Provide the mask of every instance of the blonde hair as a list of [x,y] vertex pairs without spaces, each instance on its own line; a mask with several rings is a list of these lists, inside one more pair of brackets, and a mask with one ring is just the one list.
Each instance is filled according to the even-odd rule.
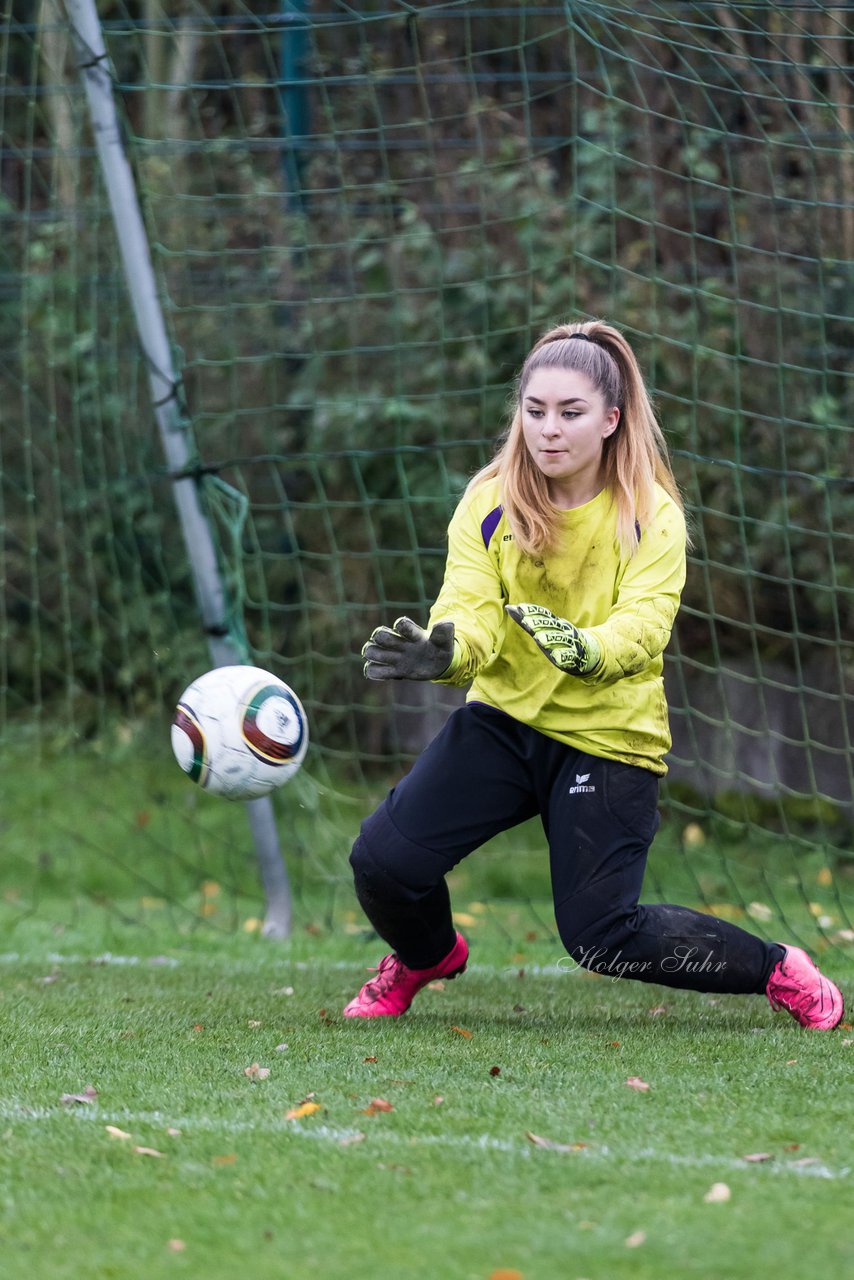
[[500,478],[502,506],[519,547],[528,554],[538,555],[557,549],[560,533],[560,512],[549,499],[548,482],[531,457],[523,436],[521,403],[533,372],[542,368],[568,369],[586,375],[605,400],[606,407],[618,406],[621,417],[616,430],[602,442],[605,486],[610,492],[617,510],[617,540],[626,559],[638,548],[639,532],[651,521],[655,508],[655,483],[662,486],[682,510],[683,504],[670,464],[666,443],[634,352],[622,334],[604,322],[596,321],[584,324],[559,326],[546,332],[531,349],[517,379],[513,416],[504,440],[494,458],[471,479],[467,492],[494,478]]

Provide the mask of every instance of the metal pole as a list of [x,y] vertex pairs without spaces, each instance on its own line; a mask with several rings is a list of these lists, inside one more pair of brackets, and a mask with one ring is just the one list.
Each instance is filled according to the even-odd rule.
[[[195,453],[179,399],[179,389],[147,239],[131,168],[123,147],[106,50],[94,0],[65,0],[88,104],[91,123],[110,204],[123,267],[148,372],[153,407],[169,471],[173,477],[173,491],[192,574],[195,594],[215,667],[241,662],[241,656],[228,633],[226,594],[218,564],[214,540],[199,497],[198,479],[194,471]],[[281,855],[270,797],[263,797],[246,804],[266,897],[265,935],[286,938],[291,930],[291,894],[287,872]]]
[[306,136],[309,130],[309,110],[307,70],[309,54],[308,28],[306,24],[307,0],[282,0],[280,17],[283,25],[280,43],[280,89],[281,127],[289,142],[282,156],[288,191],[288,207],[293,213],[303,212],[303,200],[301,180],[305,157]]

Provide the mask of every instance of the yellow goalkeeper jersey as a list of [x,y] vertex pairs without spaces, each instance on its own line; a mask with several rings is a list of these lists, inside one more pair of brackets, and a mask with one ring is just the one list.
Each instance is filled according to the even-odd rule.
[[[668,771],[663,758],[672,745],[663,682],[663,653],[671,632],[685,578],[685,522],[679,507],[659,485],[654,519],[641,533],[638,549],[631,559],[622,558],[616,540],[616,508],[607,489],[580,507],[560,512],[564,530],[559,552],[535,559],[519,551],[500,503],[499,481],[484,482],[462,500],[449,525],[447,565],[443,584],[430,616],[430,625],[443,620],[454,621],[456,666],[440,683],[471,686],[466,699],[495,707],[546,735],[592,755],[638,765],[661,775]],[[503,609],[507,603],[536,603],[596,635],[602,651],[596,670],[581,678],[559,671]]]

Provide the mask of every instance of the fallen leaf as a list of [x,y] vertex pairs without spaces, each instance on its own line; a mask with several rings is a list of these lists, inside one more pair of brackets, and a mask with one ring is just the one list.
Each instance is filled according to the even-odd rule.
[[161,1158],[165,1158],[163,1154],[157,1150],[149,1147],[141,1146],[135,1146],[131,1149],[134,1153],[149,1157]]
[[742,1157],[746,1162],[753,1163],[759,1163],[774,1159],[773,1154],[763,1152],[749,1154]]
[[288,1045],[286,1042],[282,1042],[275,1047],[275,1052],[283,1052],[288,1049]]
[[689,847],[700,847],[704,844],[706,839],[705,834],[701,826],[696,823],[688,823],[683,830],[682,835],[682,839],[685,845]]
[[173,1127],[168,1127],[166,1130],[167,1135],[171,1137],[176,1137],[181,1136],[181,1130],[177,1128]]
[[513,1269],[501,1268],[490,1273],[489,1280],[524,1280],[523,1272]]
[[265,1080],[270,1074],[270,1068],[260,1066],[256,1061],[244,1069],[243,1074],[251,1079]]
[[820,1163],[820,1160],[816,1157],[806,1157],[790,1162],[793,1167],[808,1167],[816,1165]]
[[92,1085],[88,1085],[82,1093],[72,1094],[63,1094],[60,1099],[61,1104],[65,1105],[78,1104],[92,1105],[98,1096],[97,1090]]
[[219,1167],[223,1167],[232,1165],[236,1163],[237,1157],[233,1152],[225,1155],[214,1156],[211,1160],[211,1165]]
[[638,1091],[649,1091],[650,1085],[637,1076],[628,1077],[625,1083],[629,1087]]
[[321,1109],[320,1104],[314,1102],[306,1101],[296,1107],[291,1109],[285,1113],[285,1120],[301,1119],[312,1115]]
[[800,1149],[801,1144],[797,1143],[790,1143],[783,1147],[784,1151],[788,1152],[792,1152]]
[[536,1146],[542,1148],[566,1153],[579,1151],[585,1148],[587,1144],[578,1142],[569,1144],[558,1142],[526,1131],[526,1136],[531,1143]]
[[433,1101],[433,1105],[436,1106],[442,1105],[444,1101],[444,1097],[440,1095],[436,1095]]
[[455,1025],[452,1025],[450,1029],[455,1032],[468,1039],[472,1038],[473,1032]]
[[627,1237],[624,1243],[626,1247],[633,1248],[637,1248],[646,1242],[646,1233],[639,1230]]
[[370,1116],[382,1112],[390,1112],[394,1110],[393,1105],[385,1099],[380,1098],[372,1099],[367,1108],[363,1109],[362,1113]]
[[258,1020],[249,1020],[247,1024],[250,1029],[257,1029],[262,1026],[262,1022]]
[[737,920],[744,917],[745,912],[744,908],[734,904],[733,903],[714,903],[703,909],[706,913],[725,920]]
[[666,1006],[662,1004],[653,1007],[648,1010],[649,1016],[660,1016],[666,1014],[667,1010]]
[[377,1058],[375,1055],[371,1055],[364,1058],[364,1063],[377,1063]]
[[817,884],[823,887],[828,887],[832,885],[833,881],[833,875],[831,869],[828,867],[822,867],[817,874],[816,879]]
[[365,1140],[366,1134],[362,1132],[357,1132],[357,1133],[344,1137],[339,1141],[339,1145],[343,1147],[359,1143]]
[[748,915],[753,919],[763,922],[770,922],[773,918],[773,911],[768,905],[759,901],[754,901],[749,904],[747,908]]
[[477,924],[478,922],[476,917],[466,912],[453,912],[453,920],[454,924],[461,925],[465,927],[471,927]]
[[107,1134],[116,1139],[122,1140],[126,1140],[130,1139],[132,1135],[112,1125],[105,1126]]
[[490,1076],[495,1077],[501,1074],[501,1068],[498,1066],[491,1067],[489,1072]]
[[183,1252],[186,1248],[186,1244],[182,1239],[174,1238],[168,1241],[167,1246],[171,1251],[178,1252]]
[[619,1040],[615,1040],[617,1041],[610,1042],[610,1047],[618,1048],[621,1047],[621,1043]]
[[263,922],[258,918],[250,917],[245,920],[242,927],[245,932],[250,933],[259,932],[263,926]]
[[192,1030],[197,1033],[204,1031],[204,1024],[198,1023],[194,1023]]
[[705,1203],[721,1203],[729,1201],[731,1197],[730,1189],[726,1183],[719,1182],[712,1185],[712,1186],[703,1198]]
[[427,984],[426,989],[439,992],[444,992],[445,988],[445,983],[441,980],[436,980]]

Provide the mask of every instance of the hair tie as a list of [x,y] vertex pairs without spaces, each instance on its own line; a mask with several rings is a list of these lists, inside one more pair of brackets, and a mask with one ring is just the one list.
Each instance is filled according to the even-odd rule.
[[570,334],[568,340],[575,339],[581,339],[589,342],[593,341],[587,333],[581,332],[575,332]]

